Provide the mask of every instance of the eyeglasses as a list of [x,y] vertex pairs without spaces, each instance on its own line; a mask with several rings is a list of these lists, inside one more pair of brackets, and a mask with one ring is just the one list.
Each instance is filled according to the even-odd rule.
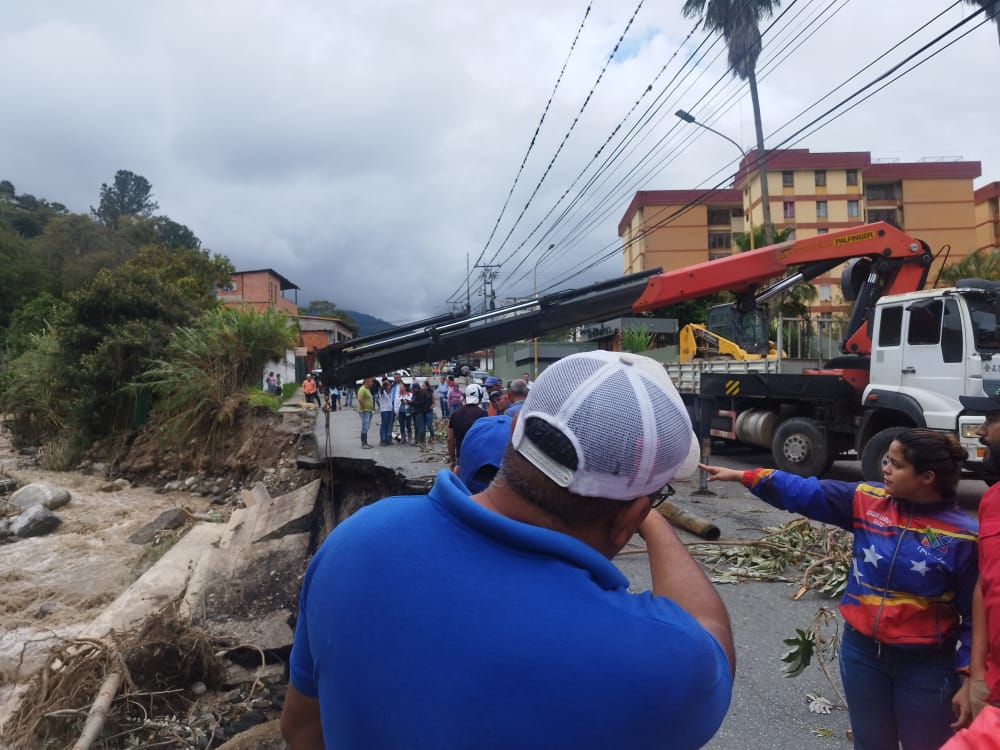
[[667,498],[672,497],[675,493],[675,491],[669,483],[655,495],[651,496],[651,509],[654,509],[660,506]]

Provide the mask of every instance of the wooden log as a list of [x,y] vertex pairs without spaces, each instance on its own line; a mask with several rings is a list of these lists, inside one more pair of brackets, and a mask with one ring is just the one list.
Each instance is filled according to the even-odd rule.
[[657,508],[661,515],[673,525],[688,531],[704,539],[715,541],[722,535],[719,528],[708,520],[680,508],[665,500]]

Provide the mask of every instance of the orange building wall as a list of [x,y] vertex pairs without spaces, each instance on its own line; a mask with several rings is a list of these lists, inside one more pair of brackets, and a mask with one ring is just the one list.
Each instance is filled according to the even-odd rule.
[[[769,154],[768,175],[772,222],[776,228],[794,226],[796,238],[866,223],[869,209],[892,209],[904,231],[926,242],[935,255],[946,245],[951,247],[947,262],[955,263],[980,247],[996,247],[1000,236],[1000,183],[993,183],[974,192],[972,181],[982,173],[979,162],[873,163],[869,152],[812,153],[805,149],[793,149]],[[657,196],[684,195],[697,191],[640,191],[619,227],[626,272],[659,266],[670,270],[707,259],[707,207],[699,206],[659,228],[650,216],[664,208],[661,215],[668,216],[688,199],[655,205]],[[760,183],[752,151],[743,161],[735,182],[737,199],[755,227],[763,223],[763,207],[760,200]],[[831,287],[830,300],[813,306],[817,312],[845,312],[848,306],[839,294],[839,268],[812,283]],[[890,186],[894,195],[887,199],[866,201],[865,184]],[[794,217],[784,219],[784,201],[794,202]],[[783,171],[793,172],[793,186],[783,186]],[[817,216],[817,201],[827,202],[826,217]],[[857,185],[847,185],[848,170],[857,171]],[[848,201],[857,201],[857,216],[848,216]],[[816,170],[825,172],[825,185],[816,186]],[[937,260],[928,278],[935,278],[944,257]],[[627,239],[638,238],[629,248]]]

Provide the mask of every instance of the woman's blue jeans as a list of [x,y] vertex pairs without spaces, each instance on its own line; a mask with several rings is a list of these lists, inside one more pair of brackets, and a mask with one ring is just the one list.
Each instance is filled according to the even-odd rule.
[[903,750],[938,750],[952,735],[950,724],[954,719],[950,701],[961,685],[961,677],[956,671],[954,646],[936,650],[920,650],[880,644],[847,625],[845,629],[840,648],[840,670],[849,712],[856,750],[895,750],[901,744]]
[[394,411],[380,411],[380,444],[391,444],[394,416]]
[[414,439],[419,444],[423,444],[425,440],[425,436],[427,425],[428,412],[413,412],[414,434]]

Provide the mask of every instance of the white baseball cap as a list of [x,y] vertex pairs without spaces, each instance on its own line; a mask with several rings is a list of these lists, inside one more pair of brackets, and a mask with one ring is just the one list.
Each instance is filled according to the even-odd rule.
[[473,383],[466,386],[465,393],[465,403],[470,404],[479,404],[481,397],[481,390],[479,385]]
[[[566,356],[546,369],[535,382],[524,403],[511,439],[514,449],[556,484],[578,495],[627,501],[659,492],[673,477],[690,475],[697,466],[701,449],[682,399],[661,364],[645,356],[621,352],[593,351]],[[557,459],[541,434],[546,428],[532,428],[533,420],[542,420],[570,443],[576,460]]]

